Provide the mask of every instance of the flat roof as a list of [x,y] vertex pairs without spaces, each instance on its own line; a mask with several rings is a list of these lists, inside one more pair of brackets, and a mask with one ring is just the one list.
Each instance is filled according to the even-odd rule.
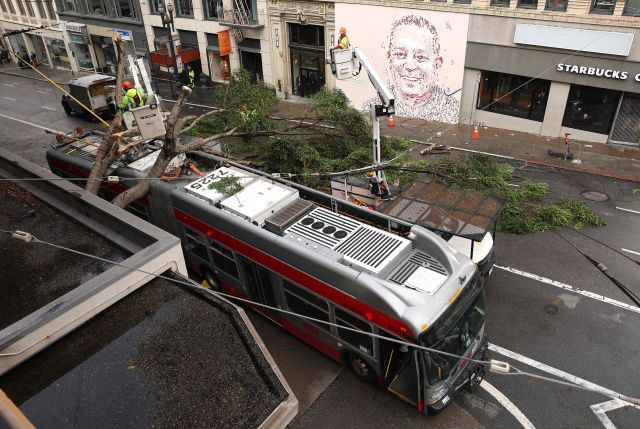
[[217,297],[188,279],[179,239],[33,164],[0,149],[0,177],[18,179],[15,183],[0,181],[0,221],[5,231],[22,230],[41,240],[122,263],[115,265],[36,242],[23,242],[1,232],[0,243],[7,258],[0,258],[0,274],[5,280],[0,288],[0,312],[7,312],[0,327],[0,386],[36,426],[86,427],[98,423],[103,426],[200,426],[285,427],[297,413],[297,401],[243,311],[232,303]]

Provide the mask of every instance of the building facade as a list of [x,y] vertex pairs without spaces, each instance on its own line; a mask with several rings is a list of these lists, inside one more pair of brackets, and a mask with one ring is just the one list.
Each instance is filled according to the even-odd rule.
[[116,49],[113,38],[115,31],[119,33],[124,43],[125,53],[137,57],[143,57],[148,58],[149,52],[142,18],[141,5],[137,0],[55,0],[60,19],[64,21],[62,28],[66,45],[71,55],[71,66],[74,71],[82,71],[115,74],[117,66]]
[[[3,35],[2,40],[6,47],[16,53],[26,52],[30,55],[35,53],[38,63],[58,68],[70,70],[71,66],[70,56],[65,46],[62,27],[57,17],[53,0],[32,1],[24,0],[0,0],[0,31]],[[28,30],[29,28],[34,30],[11,34],[15,31]]]
[[616,143],[636,145],[640,144],[640,49],[638,41],[640,22],[640,2],[549,0],[545,2],[525,1],[489,5],[491,14],[472,14],[469,22],[460,118],[460,123],[477,123],[558,138],[568,132],[572,139],[604,143]]

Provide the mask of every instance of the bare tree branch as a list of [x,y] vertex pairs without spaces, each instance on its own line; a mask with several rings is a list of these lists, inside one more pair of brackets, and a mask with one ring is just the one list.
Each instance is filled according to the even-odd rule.
[[[216,109],[203,114],[198,117],[194,116],[190,116],[184,117],[178,122],[180,131],[181,134],[185,134],[196,126],[201,120],[221,111],[220,109]],[[193,119],[193,121],[190,125],[185,128],[181,129],[182,126],[191,119]]]

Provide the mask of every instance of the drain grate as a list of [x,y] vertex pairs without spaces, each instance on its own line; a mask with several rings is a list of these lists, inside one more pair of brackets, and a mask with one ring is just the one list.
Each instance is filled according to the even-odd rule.
[[549,314],[554,315],[558,313],[558,307],[552,304],[547,304],[549,305],[544,306],[544,310]]
[[609,196],[606,194],[601,192],[595,191],[583,191],[582,193],[581,191],[581,196],[586,199],[592,201],[601,202],[605,202],[609,200]]

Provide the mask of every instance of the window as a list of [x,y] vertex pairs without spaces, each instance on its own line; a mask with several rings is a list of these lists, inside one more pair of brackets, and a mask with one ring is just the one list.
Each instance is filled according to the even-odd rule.
[[26,15],[24,7],[21,0],[19,0],[16,2],[18,5],[19,13],[24,16]]
[[[373,339],[371,336],[337,327],[338,336],[356,348],[369,355],[373,355]],[[339,325],[362,331],[371,333],[373,328],[365,321],[350,314],[338,308],[335,309],[336,323]]]
[[490,5],[493,6],[505,7],[509,7],[510,1],[508,0],[491,0]]
[[222,2],[219,2],[219,0],[204,0],[204,11],[205,19],[216,20],[218,19],[218,7],[222,8]]
[[48,19],[44,8],[43,1],[36,1],[36,6],[41,19]]
[[52,1],[45,1],[44,3],[48,14],[49,20],[57,20],[56,14],[54,10]]
[[546,10],[557,11],[566,11],[568,2],[568,0],[546,0],[546,4],[545,8]]
[[607,14],[613,14],[615,8],[615,4],[616,4],[615,0],[592,0],[591,9],[590,13]]
[[150,4],[151,13],[154,14],[158,14],[158,7],[161,0],[150,0],[149,4]]
[[471,0],[453,0],[454,3],[463,4],[471,4]]
[[16,12],[11,0],[5,0],[6,2],[6,6],[11,14],[15,14]]
[[239,280],[239,274],[237,265],[235,260],[234,253],[229,249],[217,242],[213,241],[209,241],[209,247],[211,251],[211,255],[214,264],[221,270]]
[[89,11],[90,14],[97,15],[106,15],[104,6],[102,2],[102,0],[87,0],[87,4]]
[[[310,293],[305,290],[286,281],[283,281],[286,301],[289,309],[294,312],[317,319],[329,322],[329,312],[328,305],[326,301]],[[326,331],[331,331],[330,325],[319,323],[304,319],[304,321],[312,324]]]
[[537,79],[532,80],[527,77],[487,71],[482,71],[477,108],[483,110],[497,113],[541,122],[544,118],[550,86],[550,81]]
[[518,0],[518,5],[517,3],[518,8],[536,9],[538,1],[536,0]]
[[321,26],[309,25],[289,24],[289,38],[291,43],[301,45],[319,47],[324,47],[324,27]]
[[640,0],[627,0],[624,7],[622,14],[622,15],[629,16],[640,16]]
[[576,85],[571,85],[562,125],[566,127],[603,134],[609,134],[619,101],[620,92],[612,90]]
[[192,4],[191,0],[177,0],[177,7],[176,16],[189,17],[193,17],[193,13]]
[[[26,5],[26,9],[29,16],[31,17],[35,17],[34,9],[33,8],[30,0],[24,0]],[[21,0],[17,0],[19,1]]]
[[5,13],[9,11],[8,10],[5,5],[4,0],[0,0],[0,10]]
[[118,7],[118,16],[122,17],[134,19],[137,19],[135,7],[131,4],[129,0],[117,0],[116,3]]

